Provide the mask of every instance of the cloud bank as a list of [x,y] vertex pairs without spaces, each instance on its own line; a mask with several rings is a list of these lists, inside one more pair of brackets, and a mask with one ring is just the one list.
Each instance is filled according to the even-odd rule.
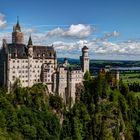
[[[53,44],[54,47],[57,52],[57,56],[60,57],[65,57],[78,58],[81,53],[81,50],[84,45],[88,45],[86,46],[89,47],[89,51],[91,59],[121,59],[130,60],[128,59],[135,60],[140,60],[140,40],[134,41],[131,40],[119,42],[117,43],[113,41],[109,41],[113,38],[120,36],[120,33],[116,30],[111,32],[105,33],[101,36],[100,37],[96,36],[96,32],[93,32],[96,30],[93,26],[81,24],[76,25],[73,24],[69,26],[60,27],[49,30],[50,31],[43,32],[38,31],[38,28],[43,28],[41,27],[43,26],[39,27],[39,26],[35,28],[35,26],[29,28],[25,26],[24,29],[22,26],[22,30],[24,34],[24,42],[27,43],[30,34],[32,34],[32,36],[33,44],[44,45],[49,45]],[[2,38],[7,39],[7,42],[11,43],[11,37],[12,39],[11,32],[13,32],[5,29],[3,32],[0,32],[0,47],[2,43]],[[7,24],[7,22],[4,15],[0,13],[0,28],[3,29]]]
[[49,37],[55,37],[53,36],[61,37],[65,37],[80,38],[78,39],[82,38],[86,38],[89,37],[92,33],[93,32],[93,28],[89,25],[78,24],[76,25],[71,25],[68,29],[64,29],[60,28],[59,27],[52,30],[53,31],[48,32],[46,36]]

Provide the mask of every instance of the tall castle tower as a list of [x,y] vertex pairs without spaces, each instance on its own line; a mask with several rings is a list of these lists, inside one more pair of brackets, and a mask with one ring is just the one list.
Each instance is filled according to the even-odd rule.
[[23,32],[22,34],[21,29],[18,18],[17,19],[17,23],[14,27],[13,25],[12,39],[12,43],[17,44],[22,44],[23,42]]
[[29,57],[33,57],[33,45],[31,35],[30,36],[28,42],[28,46],[27,44],[28,50],[28,55]]
[[28,86],[31,87],[33,85],[32,76],[31,77],[32,73],[32,69],[33,57],[33,45],[31,37],[31,34],[28,41],[27,49],[28,47]]
[[82,49],[82,56],[80,57],[82,70],[85,75],[86,70],[87,71],[89,71],[89,60],[88,47],[86,46],[85,45]]

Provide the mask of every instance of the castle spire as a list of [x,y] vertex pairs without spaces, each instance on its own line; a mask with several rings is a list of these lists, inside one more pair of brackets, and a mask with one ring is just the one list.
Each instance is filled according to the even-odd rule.
[[17,24],[19,24],[19,16],[17,16]]
[[31,33],[28,41],[28,45],[33,45],[31,35]]
[[23,42],[23,33],[21,32],[21,28],[19,22],[19,18],[17,15],[17,21],[16,25],[13,26],[12,39],[12,43],[18,44],[22,44]]
[[17,23],[15,27],[16,32],[17,31],[21,31],[21,28],[19,22],[19,17],[17,15]]

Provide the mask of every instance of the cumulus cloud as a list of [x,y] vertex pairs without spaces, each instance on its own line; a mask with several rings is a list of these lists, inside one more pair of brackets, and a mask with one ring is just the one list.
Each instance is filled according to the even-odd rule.
[[75,37],[80,38],[84,38],[90,36],[92,32],[92,30],[91,26],[87,25],[80,24],[76,25],[71,25],[69,29],[65,32],[64,31],[64,36]]
[[[37,32],[39,31],[34,28],[25,28],[23,29],[24,35],[24,40],[25,44],[27,43],[29,36],[30,32],[32,35],[33,44],[44,45],[53,44],[54,47],[57,52],[57,56],[60,57],[65,57],[78,58],[81,54],[81,50],[84,45],[87,45],[90,51],[89,51],[91,59],[131,59],[135,60],[136,59],[140,59],[140,41],[129,40],[125,42],[116,43],[109,40],[110,38],[119,36],[120,34],[119,32],[115,31],[109,33],[105,33],[102,37],[98,38],[98,37],[93,39],[89,38],[88,37],[92,34],[93,30],[91,26],[87,25],[79,24],[77,25],[72,25],[68,28],[55,28],[55,29],[48,32],[46,37],[46,34],[42,32]],[[3,37],[4,38],[10,43],[11,41],[11,32],[1,32],[0,35],[0,46],[2,42]],[[53,40],[51,40],[51,37],[57,37]],[[76,40],[74,39],[72,38],[76,38]]]
[[47,37],[55,37],[53,36],[65,37],[80,38],[84,38],[88,37],[92,34],[93,30],[93,28],[89,25],[78,24],[76,25],[72,25],[67,29],[58,28],[54,29],[51,31],[47,33]]
[[5,19],[5,15],[1,13],[0,14],[0,28],[2,28],[6,27],[7,21]]
[[117,37],[121,34],[119,32],[115,30],[115,31],[108,33],[104,34],[104,36],[99,39],[101,40],[106,40],[113,37]]
[[59,28],[56,28],[51,31],[47,33],[47,37],[58,36],[62,36],[62,35],[64,32],[64,30],[58,27]]
[[54,47],[58,53],[59,58],[60,57],[64,57],[64,53],[67,57],[73,57],[78,58],[81,53],[81,50],[84,45],[88,45],[87,46],[89,49],[90,57],[93,59],[97,59],[95,58],[102,59],[135,59],[140,59],[140,42],[129,42],[113,43],[109,41],[98,41],[98,42],[95,40],[80,40],[76,42],[64,42],[60,41],[54,42]]

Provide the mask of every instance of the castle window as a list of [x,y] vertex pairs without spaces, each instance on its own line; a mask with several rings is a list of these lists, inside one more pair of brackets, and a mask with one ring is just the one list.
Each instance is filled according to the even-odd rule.
[[12,67],[15,68],[15,66]]
[[13,63],[15,63],[15,60],[13,60]]
[[35,62],[38,63],[38,61]]
[[28,63],[28,61],[25,62]]
[[15,76],[13,76],[13,79],[15,79]]
[[19,72],[20,73],[21,73],[20,69]]
[[19,60],[16,62],[19,63]]
[[16,67],[19,68],[19,66]]
[[15,71],[12,72],[15,73]]

